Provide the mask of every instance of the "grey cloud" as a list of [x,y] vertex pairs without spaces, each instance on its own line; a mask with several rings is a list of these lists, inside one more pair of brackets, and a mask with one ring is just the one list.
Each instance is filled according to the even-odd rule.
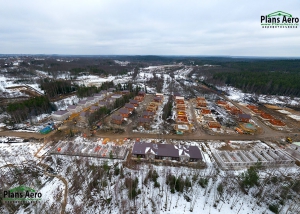
[[274,1],[270,4],[265,1],[254,0],[249,2],[229,0],[225,1],[176,0],[150,1],[142,0],[76,1],[64,0],[40,1],[36,0],[20,1],[7,1],[1,0],[0,17],[0,52],[4,53],[87,54],[142,54],[219,55],[288,56],[299,56],[300,51],[300,29],[262,29],[260,25],[260,16],[280,9],[300,18],[300,9],[297,1],[290,0],[286,1]]

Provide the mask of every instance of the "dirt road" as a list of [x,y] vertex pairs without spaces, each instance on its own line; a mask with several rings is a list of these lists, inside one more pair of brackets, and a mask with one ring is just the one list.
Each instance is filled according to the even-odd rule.
[[33,138],[37,139],[41,139],[46,138],[54,134],[56,131],[51,132],[45,135],[39,134],[41,133],[33,132],[23,132],[7,131],[0,131],[0,136],[1,136],[18,137],[26,139]]
[[[119,134],[108,132],[96,132],[95,137],[116,139],[121,138],[158,138],[167,139],[190,140],[271,140],[283,138],[287,136],[292,136],[296,134],[300,135],[300,133],[284,133],[277,131],[272,130],[268,130],[268,131],[258,135],[209,135],[202,132],[195,132],[191,134],[187,135],[162,135],[142,133],[127,133]],[[0,136],[20,137],[25,139],[34,138],[39,140],[43,139],[47,140],[50,136],[56,134],[56,130],[46,135],[43,135],[38,133],[20,132],[8,131],[0,132]]]

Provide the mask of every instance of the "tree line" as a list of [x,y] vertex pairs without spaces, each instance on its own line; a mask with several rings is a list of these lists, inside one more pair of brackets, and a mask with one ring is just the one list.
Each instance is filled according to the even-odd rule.
[[71,81],[69,80],[53,80],[46,78],[47,79],[43,79],[41,83],[41,89],[45,91],[45,93],[49,98],[53,98],[59,95],[63,94],[67,94],[72,92],[75,91],[75,87],[73,87]]
[[44,96],[40,96],[32,98],[21,102],[8,104],[6,111],[7,111],[16,123],[17,123],[30,118],[32,116],[36,116],[43,113],[49,113],[53,110],[55,110],[55,106],[51,105],[50,101],[49,101],[48,97]]
[[241,89],[246,92],[253,93],[271,94],[282,95],[289,95],[300,96],[300,73],[292,72],[258,72],[245,71],[241,72],[223,72],[217,73],[213,75],[213,80],[220,81],[225,84],[233,86]]

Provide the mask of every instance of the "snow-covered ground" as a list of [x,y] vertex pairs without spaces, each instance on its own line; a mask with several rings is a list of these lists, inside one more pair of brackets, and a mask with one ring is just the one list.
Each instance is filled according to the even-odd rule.
[[259,100],[257,101],[261,103],[276,104],[286,105],[287,104],[292,106],[296,106],[300,105],[300,98],[296,97],[283,96],[269,95],[258,95],[247,93],[242,92],[241,90],[230,86],[226,86],[220,87],[216,86],[217,88],[226,92],[229,94],[228,98],[235,101],[244,102],[248,99],[249,100],[253,98]]
[[57,106],[58,110],[66,110],[69,105],[76,105],[79,101],[79,97],[78,99],[77,95],[73,95],[75,96],[71,96],[61,100],[55,102],[53,103]]
[[[14,82],[19,79],[14,77],[13,78],[9,78],[3,75],[1,75],[0,78],[0,92],[4,93],[5,92],[8,94],[7,97],[25,96],[27,96],[27,95],[16,90],[11,89],[7,89],[5,88],[10,87],[21,86],[25,84],[16,83],[14,83]],[[26,84],[26,85],[30,86],[36,90],[43,94],[45,92],[38,86],[40,85],[36,83],[32,83],[30,84]]]
[[127,61],[124,61],[114,60],[115,63],[121,65],[121,66],[125,66],[129,64],[131,62]]
[[[248,195],[242,192],[238,182],[239,176],[246,170],[231,170],[223,171],[216,164],[211,152],[211,148],[219,148],[226,143],[213,141],[205,143],[197,141],[171,140],[171,143],[176,144],[194,145],[199,147],[205,161],[207,168],[174,167],[162,164],[155,165],[147,163],[142,163],[125,167],[120,160],[108,160],[70,156],[52,156],[41,162],[48,165],[68,182],[66,213],[73,213],[100,213],[109,214],[129,213],[133,209],[137,209],[137,213],[175,213],[179,214],[186,213],[206,213],[217,214],[221,213],[258,214],[273,214],[268,208],[269,204],[280,204],[276,198],[285,184],[284,180],[279,180],[279,183],[270,182],[264,183],[264,194],[258,196],[261,186],[255,186],[248,190]],[[35,177],[31,182],[31,186],[39,184],[38,190],[43,194],[42,200],[37,208],[33,204],[27,207],[17,206],[17,213],[30,213],[37,209],[39,213],[45,213],[51,209],[56,213],[60,212],[62,202],[64,198],[64,183],[58,178],[51,179],[48,175]],[[0,144],[0,154],[4,153],[7,157],[0,162],[0,167],[9,163],[19,165],[27,161],[39,161],[34,156],[41,144],[21,143],[14,144]],[[293,167],[263,169],[259,171],[260,183],[274,175],[278,179],[282,179],[281,173],[295,180],[299,174],[299,167]],[[166,184],[168,174],[171,174],[182,180],[187,180],[191,181],[191,187],[184,187],[183,192],[175,191],[171,193],[170,186]],[[131,177],[134,181],[137,177],[137,185],[136,189],[140,191],[135,200],[129,199],[129,193],[126,183]],[[293,200],[287,199],[280,207],[281,213],[296,214],[290,205],[299,203],[299,199],[294,195]],[[157,181],[160,187],[155,187],[151,177],[147,178],[149,170],[156,171],[158,176]],[[231,141],[232,144],[256,144],[263,146],[262,142]],[[146,142],[156,142],[167,143],[163,139],[140,139]],[[88,143],[86,139],[79,137],[73,140],[77,143]],[[0,172],[6,174],[13,173],[9,168],[2,168]],[[125,178],[115,173],[116,168],[121,169]],[[40,152],[44,153],[50,148],[49,143]],[[208,181],[204,186],[199,185],[202,178]],[[104,164],[110,167],[109,173],[105,172]],[[126,140],[126,145],[132,146],[133,141]]]
[[5,165],[8,164],[20,164],[24,161],[37,160],[34,156],[35,153],[42,144],[38,143],[28,143],[30,142],[24,143],[18,143],[18,140],[19,141],[23,142],[23,139],[17,138],[13,139],[9,139],[1,137],[0,142],[6,142],[10,140],[10,141],[17,142],[17,143],[0,143],[0,156],[3,156],[0,160],[0,167]]
[[116,78],[113,76],[109,76],[106,78],[102,78],[98,76],[94,75],[83,75],[85,76],[81,76],[77,77],[77,84],[81,85],[90,86],[94,85],[98,87],[104,82],[109,82],[114,80]]

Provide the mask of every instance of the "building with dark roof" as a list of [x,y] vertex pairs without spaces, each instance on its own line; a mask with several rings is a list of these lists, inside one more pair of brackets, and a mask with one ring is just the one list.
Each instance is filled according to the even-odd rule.
[[105,101],[100,101],[98,105],[101,107],[105,107],[109,105],[109,103]]
[[138,94],[138,96],[140,96],[144,97],[146,94],[144,91],[139,91]]
[[60,110],[58,111],[57,111],[53,113],[52,112],[51,118],[52,116],[52,119],[60,121],[62,121],[66,119],[70,116],[70,112],[66,110]]
[[94,112],[98,110],[100,107],[98,106],[91,106],[90,108],[90,112]]
[[146,111],[145,110],[142,114],[142,117],[145,118],[153,118],[154,114],[154,112]]
[[135,105],[133,106],[138,107],[139,103],[137,100],[131,99],[129,100],[130,104]]
[[153,100],[155,102],[162,103],[163,99],[163,97],[154,97]]
[[202,161],[202,156],[200,151],[198,147],[196,146],[185,146],[181,145],[163,144],[157,144],[140,142],[136,142],[133,147],[132,152],[132,156],[136,158],[144,158],[150,160],[156,159],[165,160],[175,160],[183,162],[195,162]]
[[69,105],[67,108],[67,110],[71,113],[76,113],[81,111],[82,109],[82,107],[77,105]]
[[142,118],[138,118],[138,124],[139,126],[143,126],[144,128],[148,128],[150,124],[151,120],[150,118],[144,118],[140,117]]
[[126,103],[124,107],[127,108],[131,113],[134,109],[136,107],[132,104],[128,103]]
[[247,114],[239,114],[238,117],[239,122],[249,122],[251,118],[251,115]]
[[111,123],[121,125],[124,120],[122,116],[120,115],[113,115],[111,121]]
[[130,113],[130,111],[126,108],[122,108],[119,110],[119,114],[124,118],[128,118]]
[[80,100],[78,103],[78,105],[82,107],[83,108],[85,108],[89,106],[91,104],[86,100]]
[[128,90],[125,90],[121,91],[121,94],[129,94],[131,92]]

